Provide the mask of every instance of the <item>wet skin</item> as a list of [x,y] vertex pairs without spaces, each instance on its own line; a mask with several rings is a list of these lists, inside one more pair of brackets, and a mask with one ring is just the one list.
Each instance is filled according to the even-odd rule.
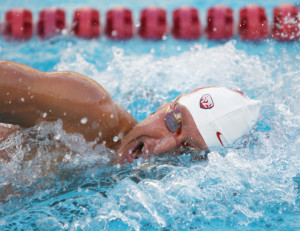
[[[201,150],[206,149],[206,145],[197,129],[193,119],[188,110],[182,105],[178,104],[182,116],[181,133],[177,135],[168,130],[164,121],[166,109],[170,103],[163,105],[153,114],[138,124],[134,118],[124,109],[112,100],[109,95],[99,84],[84,76],[73,72],[42,72],[24,65],[8,61],[0,61],[0,135],[3,139],[16,130],[16,127],[9,128],[1,126],[1,123],[5,123],[18,125],[24,128],[33,126],[43,121],[55,121],[58,119],[62,120],[64,131],[72,133],[79,133],[83,135],[87,141],[92,141],[97,140],[98,144],[105,142],[106,147],[115,150],[114,163],[125,164],[141,157],[147,159],[151,156],[164,155],[171,152],[179,154],[182,146],[192,147]],[[1,153],[0,158],[5,159],[5,154]],[[117,136],[119,138],[117,142],[113,139]]]
[[160,156],[172,152],[176,154],[180,154],[181,146],[190,147],[200,151],[208,149],[202,137],[197,129],[193,119],[191,115],[184,105],[177,104],[180,109],[182,118],[181,125],[181,133],[177,135],[174,133],[168,130],[164,120],[166,110],[171,103],[167,103],[159,108],[156,112],[135,126],[124,138],[118,151],[119,155],[115,163],[123,164],[127,162],[131,162],[135,159],[142,157],[147,159],[151,156]]
[[[122,137],[128,133],[137,122],[126,110],[112,100],[108,93],[96,82],[82,75],[72,72],[42,72],[22,64],[8,61],[0,61],[0,123],[5,123],[18,125],[24,128],[30,127],[40,123],[42,121],[55,121],[59,119],[63,121],[63,128],[66,132],[73,133],[79,133],[83,135],[87,141],[92,141],[96,140],[100,143],[105,143],[106,147],[116,150],[120,144]],[[119,137],[117,143],[113,138]]]

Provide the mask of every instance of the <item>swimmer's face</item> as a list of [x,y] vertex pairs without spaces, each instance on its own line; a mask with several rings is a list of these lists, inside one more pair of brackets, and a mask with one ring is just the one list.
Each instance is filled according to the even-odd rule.
[[130,163],[141,157],[147,159],[151,156],[167,155],[168,153],[179,154],[183,146],[199,149],[199,151],[203,150],[207,148],[204,141],[197,128],[191,115],[185,106],[181,105],[178,103],[171,102],[162,106],[154,113],[133,128],[124,138],[118,151],[119,156],[117,161],[121,164],[128,162]]

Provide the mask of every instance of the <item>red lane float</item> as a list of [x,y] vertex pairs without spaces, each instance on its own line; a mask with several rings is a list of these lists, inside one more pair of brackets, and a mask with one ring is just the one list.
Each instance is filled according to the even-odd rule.
[[100,34],[100,26],[99,11],[95,9],[89,7],[86,7],[75,10],[73,16],[73,23],[72,30],[75,35],[79,37],[90,39],[94,38],[98,38]]
[[234,23],[233,10],[230,8],[226,6],[222,5],[217,5],[213,7],[212,7],[208,10],[207,17],[207,22],[206,35],[208,39],[216,40],[229,39],[233,37],[234,33]]
[[248,5],[240,10],[240,14],[239,31],[240,38],[244,40],[254,40],[265,39],[269,36],[268,22],[265,11],[265,9],[257,5]]
[[199,39],[201,35],[202,28],[200,19],[199,18],[198,10],[195,8],[188,6],[183,6],[173,11],[173,23],[172,32],[174,37],[178,39]]
[[[282,4],[274,9],[273,14],[272,36],[274,39],[287,41],[300,39],[300,13],[299,7],[291,4]],[[240,10],[239,15],[239,25],[238,30],[240,38],[244,40],[256,40],[268,38],[269,34],[268,22],[264,8],[256,5],[248,5]],[[207,15],[207,26],[205,31],[208,39],[216,40],[229,39],[234,36],[234,21],[233,10],[227,6],[217,5],[208,10]],[[189,6],[183,6],[174,10],[172,15],[173,19],[172,32],[173,36],[178,39],[200,39],[202,32],[202,26],[197,9]],[[21,8],[14,8],[5,13],[5,20],[3,24],[2,31],[6,40],[27,40],[31,38],[33,33],[33,29],[32,14],[29,10]],[[145,39],[164,39],[168,32],[167,11],[158,7],[152,6],[142,10],[140,16],[140,25],[138,29],[139,36]],[[121,40],[132,38],[135,32],[135,27],[131,11],[123,7],[115,7],[107,12],[105,32],[107,36],[112,39]],[[73,35],[85,38],[96,38],[100,36],[101,32],[100,14],[98,10],[88,7],[74,10],[73,21],[71,28]],[[66,26],[64,10],[55,8],[46,8],[40,12],[36,30],[39,37],[44,38],[48,38],[61,32]]]
[[29,10],[21,8],[16,8],[6,12],[4,26],[4,38],[7,40],[27,40],[31,38],[32,37],[33,29],[32,14]]
[[64,10],[53,7],[49,8],[47,8],[43,10],[39,13],[39,18],[37,26],[37,33],[39,37],[45,39],[61,33],[62,30],[65,29],[66,24],[65,21],[65,14]]
[[129,39],[133,37],[134,33],[134,24],[131,10],[128,9],[123,7],[115,7],[107,12],[106,15],[106,25],[105,32],[106,34],[109,38],[118,40]]
[[145,39],[156,39],[158,40],[163,38],[168,33],[167,28],[167,24],[166,11],[163,9],[158,7],[152,6],[142,10],[140,17],[140,23],[139,32],[138,32],[140,36],[141,37]]
[[300,17],[299,8],[296,6],[289,4],[282,4],[274,9],[273,12],[273,22],[272,33],[272,37],[279,40],[295,40],[299,38],[300,38]]

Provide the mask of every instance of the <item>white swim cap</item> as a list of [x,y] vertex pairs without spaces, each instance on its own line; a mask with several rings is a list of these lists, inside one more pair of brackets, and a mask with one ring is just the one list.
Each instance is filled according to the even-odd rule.
[[186,107],[192,116],[196,125],[208,148],[222,146],[227,147],[234,143],[240,137],[251,129],[258,119],[261,103],[261,101],[249,99],[245,94],[237,90],[232,90],[222,87],[209,87],[205,88],[201,88],[194,91],[179,98],[178,102]]

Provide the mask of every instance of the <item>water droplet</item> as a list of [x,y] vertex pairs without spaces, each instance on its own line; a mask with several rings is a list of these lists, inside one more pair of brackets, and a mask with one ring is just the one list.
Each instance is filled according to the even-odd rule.
[[118,48],[114,47],[113,46],[113,50],[112,48],[114,56],[117,58],[118,58],[122,57],[124,52],[123,49]]
[[47,113],[45,111],[42,115],[43,118],[46,118],[47,117]]
[[64,28],[61,32],[62,35],[66,36],[68,33],[69,32],[65,29]]
[[111,113],[110,118],[114,118],[114,115],[112,114]]
[[58,141],[61,139],[61,134],[56,134],[54,137],[55,140]]
[[100,132],[98,134],[100,138],[102,136],[102,132]]
[[83,117],[80,122],[82,123],[80,124],[86,124],[88,120],[86,117]]
[[23,96],[20,100],[23,102],[25,102],[25,98],[24,100]]
[[117,142],[119,139],[118,135],[117,137],[116,135],[113,139],[114,142]]

